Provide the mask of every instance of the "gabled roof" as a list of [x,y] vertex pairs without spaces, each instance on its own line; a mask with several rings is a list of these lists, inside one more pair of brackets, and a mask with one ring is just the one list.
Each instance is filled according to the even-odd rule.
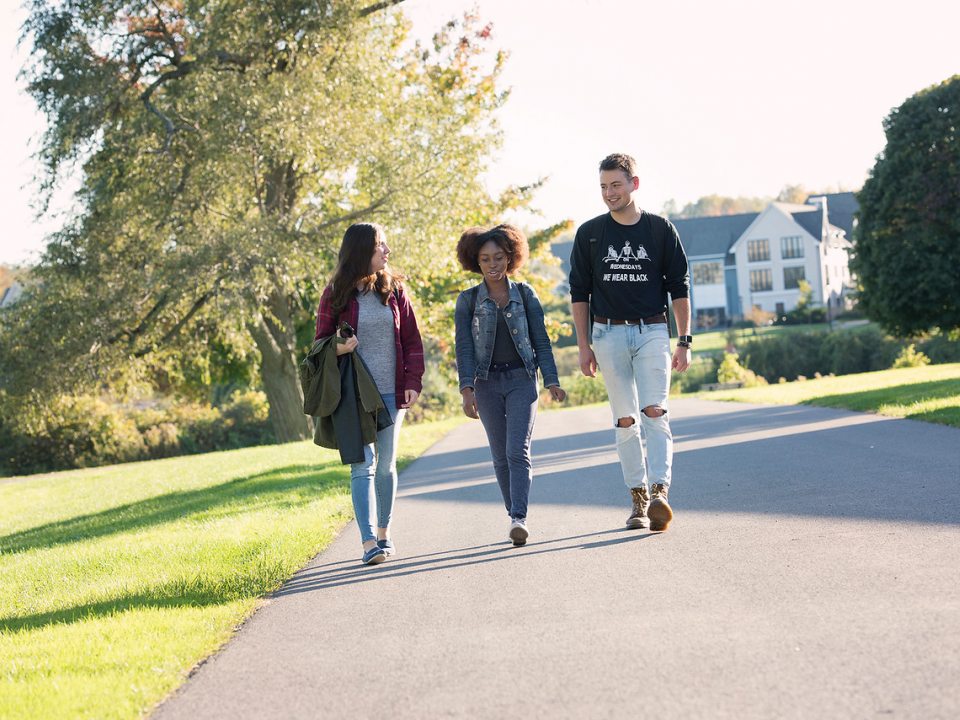
[[806,199],[808,203],[814,198],[826,198],[829,223],[845,231],[848,240],[852,241],[855,215],[860,208],[854,192],[842,192],[817,195],[812,195]]
[[823,210],[818,206],[795,206],[807,209],[796,211],[791,211],[790,213],[795,222],[798,224],[818,241],[823,240]]
[[686,254],[690,258],[705,256],[725,255],[732,243],[738,239],[758,216],[757,212],[743,214],[692,218],[670,219],[676,227]]

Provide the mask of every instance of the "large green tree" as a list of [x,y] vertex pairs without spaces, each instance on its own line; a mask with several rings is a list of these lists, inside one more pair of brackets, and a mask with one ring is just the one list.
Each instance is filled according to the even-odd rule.
[[852,266],[859,281],[859,302],[866,314],[894,333],[903,335],[938,328],[947,331],[960,329],[960,127],[960,74],[911,96],[885,119],[886,145],[858,197],[860,206]]
[[447,320],[428,310],[439,299],[445,301],[461,279],[449,247],[464,226],[487,222],[508,206],[527,203],[532,187],[513,188],[493,200],[479,181],[490,153],[500,140],[494,113],[506,97],[496,84],[505,55],[490,51],[490,30],[471,17],[446,25],[427,46],[407,42],[408,25],[396,5],[403,1],[337,0],[204,1],[34,0],[23,34],[34,50],[25,72],[31,93],[49,121],[40,152],[48,191],[68,167],[82,168],[81,214],[51,239],[25,299],[0,321],[6,394],[97,386],[165,364],[189,364],[215,344],[255,353],[278,441],[302,438],[309,433],[296,376],[298,324],[310,313],[333,263],[344,228],[352,221],[369,220],[386,224],[397,260],[422,303],[426,330]]

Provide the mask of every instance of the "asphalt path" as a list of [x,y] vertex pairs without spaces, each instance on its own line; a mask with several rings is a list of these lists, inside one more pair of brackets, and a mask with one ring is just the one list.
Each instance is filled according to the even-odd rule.
[[197,669],[183,687],[155,711],[154,718],[607,718],[634,716],[665,718],[960,718],[960,429],[830,409],[677,400],[670,406],[676,443],[671,500],[676,519],[665,534],[623,528],[630,505],[613,446],[612,419],[606,406],[541,413],[536,426],[529,544],[515,549],[507,540],[508,521],[495,484],[482,427],[474,421],[455,430],[402,473],[393,530],[399,556],[377,567],[362,566],[355,523],[265,603],[220,652]]

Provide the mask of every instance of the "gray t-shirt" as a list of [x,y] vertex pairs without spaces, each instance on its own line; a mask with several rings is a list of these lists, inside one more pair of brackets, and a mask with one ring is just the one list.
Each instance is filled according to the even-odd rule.
[[389,305],[383,305],[378,293],[372,291],[365,293],[358,293],[359,311],[357,333],[359,344],[357,350],[370,371],[380,393],[385,396],[394,394],[396,383],[396,349],[394,333],[394,319],[392,310]]

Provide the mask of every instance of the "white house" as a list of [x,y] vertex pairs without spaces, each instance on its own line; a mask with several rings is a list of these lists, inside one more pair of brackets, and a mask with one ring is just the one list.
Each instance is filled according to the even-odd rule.
[[772,203],[760,213],[674,220],[690,264],[692,287],[691,298],[695,327],[699,329],[721,326],[740,318],[753,307],[781,315],[795,307],[800,295],[799,282],[804,279],[812,288],[814,302],[834,313],[844,306],[850,289],[849,254],[857,204],[853,192],[809,197],[806,204]]
[[0,296],[0,308],[13,305],[19,298],[22,294],[23,289],[21,283],[14,281]]

